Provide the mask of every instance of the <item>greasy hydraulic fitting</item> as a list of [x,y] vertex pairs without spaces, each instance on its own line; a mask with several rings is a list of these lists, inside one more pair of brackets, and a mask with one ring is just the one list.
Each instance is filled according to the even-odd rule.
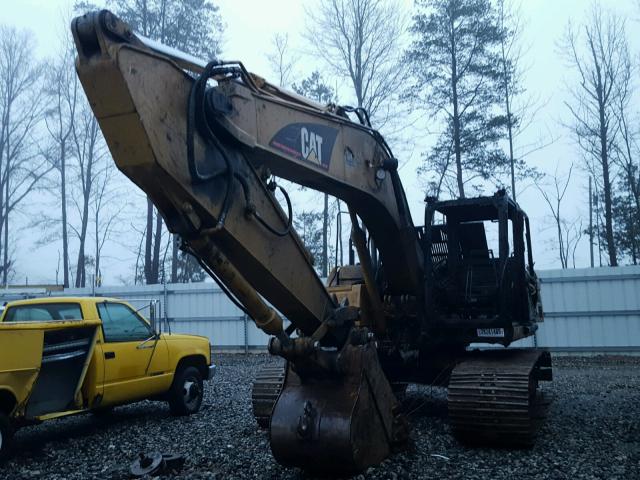
[[268,349],[270,354],[282,357],[289,361],[293,371],[301,378],[313,378],[331,376],[341,372],[338,368],[338,361],[341,350],[333,346],[323,346],[322,342],[311,337],[299,337],[297,338],[287,338],[284,342],[279,338],[271,338],[269,342]]
[[268,349],[270,354],[279,356],[291,360],[298,358],[307,356],[314,352],[314,343],[315,343],[311,337],[302,337],[290,339],[288,338],[284,343],[280,337],[272,337],[269,342]]

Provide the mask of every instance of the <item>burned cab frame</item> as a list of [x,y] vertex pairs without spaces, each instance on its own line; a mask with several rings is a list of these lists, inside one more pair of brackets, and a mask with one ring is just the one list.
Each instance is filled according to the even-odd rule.
[[[502,189],[492,196],[443,201],[427,198],[425,210],[425,226],[421,232],[421,240],[424,252],[425,294],[429,308],[425,318],[427,329],[469,344],[475,342],[509,344],[534,332],[537,328],[536,322],[543,320],[538,280],[533,267],[529,221],[527,216],[514,200]],[[486,228],[487,222],[497,223],[497,252],[489,247]]]

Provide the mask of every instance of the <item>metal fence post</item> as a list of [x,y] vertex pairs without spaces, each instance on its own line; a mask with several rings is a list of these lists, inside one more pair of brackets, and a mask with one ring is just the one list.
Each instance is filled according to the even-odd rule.
[[169,332],[171,331],[167,311],[168,313],[168,294],[167,285],[165,280],[163,280],[163,306],[162,304],[164,314],[163,318]]
[[245,356],[246,354],[247,356],[249,347],[248,342],[248,317],[246,314],[243,316],[244,324],[244,338]]

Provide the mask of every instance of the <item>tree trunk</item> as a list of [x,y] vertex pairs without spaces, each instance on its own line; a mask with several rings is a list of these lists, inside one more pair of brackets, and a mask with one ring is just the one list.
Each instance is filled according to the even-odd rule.
[[95,275],[94,282],[96,286],[101,286],[101,279],[99,278],[100,264],[100,256],[99,233],[99,210],[100,209],[96,208],[95,219]]
[[[567,258],[565,254],[565,250],[563,237],[562,232],[560,217],[559,216],[556,218],[556,222],[558,238],[560,256],[561,266],[562,269],[566,269],[568,266]],[[559,208],[558,211],[559,213]]]
[[456,46],[454,26],[453,21],[453,17],[451,17],[450,34],[451,62],[451,87],[453,110],[453,125],[454,147],[456,166],[456,176],[459,193],[460,198],[465,198],[461,159],[460,120],[457,86],[458,79],[457,76],[457,69]]
[[162,218],[158,211],[156,214],[156,222],[154,236],[153,256],[152,263],[152,283],[155,284],[159,283],[160,249],[161,245],[162,222]]
[[82,224],[80,228],[80,244],[78,248],[78,263],[76,267],[76,288],[86,287],[85,278],[86,280],[86,262],[85,247],[87,240],[87,229],[89,217],[89,201],[85,199],[85,203],[82,210]]
[[[8,271],[9,267],[8,256],[8,228],[9,206],[8,202],[9,196],[9,176],[7,171],[7,180],[6,178],[4,197],[5,197],[4,214],[4,228],[3,261],[3,272],[2,270],[3,285],[7,286],[8,278]],[[8,170],[9,166],[7,164],[6,167]]]
[[86,188],[84,195],[81,229],[79,239],[78,261],[76,269],[76,288],[86,287],[86,257],[85,253],[86,237],[88,226],[88,215],[91,186],[91,163],[89,163],[87,171]]
[[[4,167],[6,180],[8,182],[9,177],[8,166],[5,165],[3,156],[6,150],[7,162],[8,163],[9,152],[8,148],[9,124],[9,117],[11,105],[9,102],[1,120],[0,129],[0,179],[3,179],[3,169]],[[5,205],[6,201],[4,193],[4,189],[2,183],[0,183],[0,254],[3,250],[4,244],[3,236],[4,232],[4,217],[6,213]],[[4,270],[4,262],[1,267],[3,272]],[[4,274],[2,272],[2,278],[4,278]]]
[[[0,255],[3,250],[4,244],[3,236],[4,232],[4,221],[5,209],[4,194],[4,190],[0,183]],[[0,167],[2,164],[2,158],[0,155]],[[0,168],[0,179],[2,174]],[[1,264],[0,269],[3,269]],[[1,271],[0,274],[1,276]]]
[[148,285],[154,283],[152,280],[152,251],[153,229],[153,217],[154,207],[149,197],[147,197],[147,218],[145,236],[144,271],[145,281]]
[[326,192],[324,195],[323,226],[323,231],[322,268],[322,277],[327,279],[328,273],[328,195]]
[[85,264],[85,239],[81,237],[79,245],[76,270],[75,287],[80,288],[85,286],[84,281],[83,283]]
[[5,176],[3,192],[4,197],[3,202],[3,213],[4,215],[2,219],[3,239],[2,249],[3,253],[2,272],[2,282],[5,287],[7,286],[8,276],[8,220],[10,207],[9,184],[11,174],[10,158],[11,154],[9,136],[9,123],[11,103],[9,101],[7,108],[6,118],[2,121],[6,132],[5,140],[6,162],[4,165],[5,171]]
[[68,240],[67,219],[66,196],[66,146],[64,141],[61,145],[61,171],[61,204],[62,226],[63,259],[63,288],[69,288],[69,259]]
[[171,274],[171,283],[177,283],[178,281],[177,273],[178,261],[178,235],[173,233],[172,238],[172,251]]
[[513,125],[512,120],[509,81],[509,73],[507,67],[507,53],[505,49],[506,34],[504,27],[505,15],[504,6],[504,1],[499,3],[500,10],[501,28],[502,33],[501,38],[501,53],[502,57],[504,90],[506,114],[507,118],[507,128],[509,148],[510,171],[511,179],[511,196],[515,202],[516,199],[515,178],[514,152],[513,149]]
[[[605,101],[601,99],[599,103],[600,128],[601,158],[604,188],[605,216],[605,233],[609,258],[609,264],[612,266],[618,266],[615,243],[614,238],[612,216],[612,202],[611,185],[609,168],[608,145],[608,135],[605,118]],[[602,89],[599,87],[599,96],[601,96]]]
[[605,236],[606,240],[610,266],[618,266],[613,229],[612,212],[612,188],[610,176],[609,165],[608,143],[610,140],[606,117],[606,111],[609,101],[605,95],[605,84],[602,78],[603,76],[600,63],[592,40],[590,40],[591,49],[594,60],[594,64],[596,75],[596,93],[598,106],[599,122],[600,158],[603,178],[605,217]]
[[[503,57],[503,61],[504,67],[503,71],[504,77],[504,87],[505,101],[507,120],[507,127],[509,150],[510,169],[511,181],[511,189],[512,187],[511,195],[514,201],[516,201],[515,172],[513,141],[513,129],[511,109],[510,98],[510,94],[507,76],[506,59]],[[504,57],[504,44],[503,46],[503,55]]]

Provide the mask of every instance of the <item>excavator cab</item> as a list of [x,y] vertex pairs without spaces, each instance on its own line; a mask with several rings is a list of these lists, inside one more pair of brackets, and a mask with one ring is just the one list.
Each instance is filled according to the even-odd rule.
[[425,290],[427,299],[429,323],[455,336],[459,341],[462,334],[464,343],[480,342],[507,344],[530,335],[537,328],[536,322],[541,320],[542,312],[537,278],[534,271],[528,217],[503,189],[492,196],[444,201],[427,200],[425,216],[426,224],[421,233],[425,264]]

